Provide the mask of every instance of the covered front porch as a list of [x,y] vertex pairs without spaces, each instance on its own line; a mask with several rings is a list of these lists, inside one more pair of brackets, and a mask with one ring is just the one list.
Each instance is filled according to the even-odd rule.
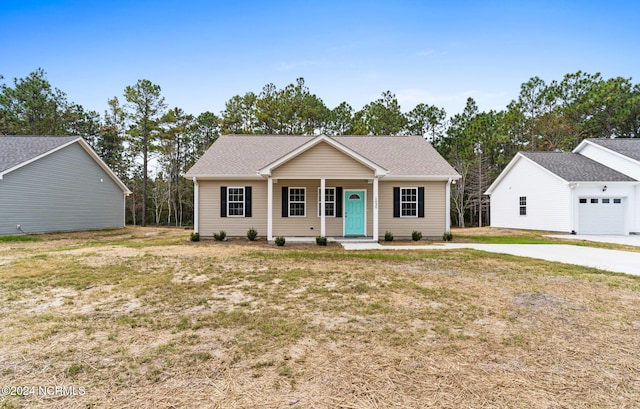
[[376,240],[379,236],[378,191],[378,178],[366,179],[332,179],[328,178],[310,179],[277,179],[269,177],[267,181],[267,239],[270,241],[279,236],[287,238],[289,242],[309,240],[313,242],[318,235],[333,241],[349,239],[361,239],[366,238],[371,241]]
[[388,174],[388,170],[373,162],[329,137],[321,135],[259,170],[258,174],[267,180],[267,238],[270,242],[276,236],[309,237],[323,236],[342,237],[352,236],[378,238],[378,190],[379,180]]

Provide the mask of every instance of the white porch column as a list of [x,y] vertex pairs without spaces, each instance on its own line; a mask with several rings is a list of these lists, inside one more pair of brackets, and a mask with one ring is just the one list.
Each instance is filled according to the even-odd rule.
[[378,232],[379,229],[378,224],[378,213],[379,215],[378,208],[378,177],[373,178],[373,239],[377,242],[379,233]]
[[320,212],[321,218],[320,235],[324,237],[326,237],[326,232],[325,201],[325,185],[326,181],[325,178],[321,178],[320,189]]
[[267,180],[267,209],[267,240],[272,242],[273,238],[273,180],[270,175]]
[[446,189],[445,196],[446,200],[445,213],[445,232],[450,232],[451,227],[450,224],[451,223],[450,216],[450,192],[452,180],[453,179],[449,178],[446,184]]
[[193,179],[194,187],[194,233],[199,233],[199,185],[197,180],[195,176]]

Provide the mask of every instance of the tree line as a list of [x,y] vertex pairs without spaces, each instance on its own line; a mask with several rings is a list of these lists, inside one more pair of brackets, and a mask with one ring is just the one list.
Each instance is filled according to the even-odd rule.
[[381,97],[356,110],[346,101],[331,109],[306,86],[303,77],[280,89],[273,84],[266,84],[259,93],[251,92],[231,97],[218,115],[208,111],[195,116],[178,107],[168,108],[159,86],[144,78],[125,88],[121,95],[107,100],[107,106],[102,114],[68,101],[66,94],[49,83],[44,70],[38,69],[27,76],[0,85],[0,135],[78,135],[85,139],[134,193],[127,199],[127,223],[145,225],[149,223],[181,226],[193,223],[193,185],[182,176],[221,134],[275,134],[304,135],[324,133],[328,135],[421,135],[429,140],[443,157],[449,161],[463,178],[452,189],[452,223],[459,226],[488,224],[488,199],[483,193],[518,151],[570,151],[585,138],[639,137],[640,129],[640,85],[622,77],[608,78],[579,71],[549,82],[535,76],[521,85],[519,95],[502,110],[480,111],[475,100],[469,97],[462,112],[449,117],[443,108],[423,103],[404,113],[395,95],[390,91],[383,92]]

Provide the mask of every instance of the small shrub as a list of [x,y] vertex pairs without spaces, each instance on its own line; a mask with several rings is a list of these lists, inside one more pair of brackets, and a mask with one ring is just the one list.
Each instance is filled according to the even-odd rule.
[[414,230],[412,233],[412,240],[415,241],[420,241],[422,238],[422,233]]
[[284,237],[280,236],[279,236],[275,238],[275,242],[277,246],[284,246],[286,241]]
[[451,232],[448,231],[444,233],[442,239],[443,237],[443,241],[451,241],[453,237],[451,233]]
[[326,246],[327,244],[327,238],[324,236],[317,236],[316,239],[316,244],[322,246]]
[[392,233],[388,231],[386,231],[384,236],[384,240],[387,241],[393,241],[393,237],[394,238]]
[[214,232],[213,236],[216,241],[221,241],[225,240],[226,236],[226,232],[223,230],[219,231],[221,232],[215,233]]
[[197,242],[200,241],[200,234],[196,232],[192,232],[190,236],[190,240],[193,242]]
[[252,228],[249,229],[247,233],[247,238],[251,241],[255,241],[258,235],[258,233],[256,229],[252,227]]

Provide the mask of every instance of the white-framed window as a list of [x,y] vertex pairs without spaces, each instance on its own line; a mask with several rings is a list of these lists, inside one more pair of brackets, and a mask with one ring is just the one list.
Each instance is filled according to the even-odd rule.
[[299,188],[293,187],[289,189],[289,217],[306,217],[306,188]]
[[527,200],[526,196],[522,196],[520,197],[519,198],[519,214],[522,216],[526,216],[527,214],[527,207],[526,209],[527,204]]
[[418,187],[412,187],[408,188],[402,187],[400,190],[400,217],[418,217]]
[[[335,212],[336,190],[334,187],[325,187],[325,217],[335,217]],[[318,207],[317,205],[318,213],[318,217],[321,217],[321,188],[318,188]]]
[[230,217],[244,217],[245,213],[244,205],[245,203],[245,187],[227,187],[227,215]]

